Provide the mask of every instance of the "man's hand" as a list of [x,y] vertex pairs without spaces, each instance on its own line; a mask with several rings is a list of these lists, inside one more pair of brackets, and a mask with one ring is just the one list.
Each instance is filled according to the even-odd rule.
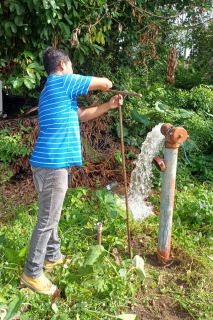
[[109,107],[110,109],[117,108],[118,106],[123,104],[123,96],[121,95],[115,95],[117,96],[113,96],[108,102]]
[[93,119],[108,111],[110,109],[117,108],[118,106],[123,104],[123,99],[122,95],[117,95],[113,97],[108,101],[109,102],[104,103],[99,106],[86,109],[78,109],[78,114],[79,120],[83,122],[86,121]]

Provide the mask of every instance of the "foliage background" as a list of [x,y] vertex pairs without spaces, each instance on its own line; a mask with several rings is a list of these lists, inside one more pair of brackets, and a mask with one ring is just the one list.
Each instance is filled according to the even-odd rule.
[[[76,73],[110,77],[113,82],[114,88],[142,93],[142,98],[124,97],[123,121],[126,158],[134,160],[148,132],[157,124],[167,122],[185,127],[190,137],[179,149],[174,217],[172,256],[175,262],[170,269],[149,267],[148,262],[156,247],[158,218],[154,216],[147,221],[139,223],[132,222],[132,240],[135,244],[134,251],[145,257],[149,276],[145,285],[137,280],[135,268],[127,258],[124,214],[112,195],[101,189],[94,193],[83,189],[74,190],[67,197],[60,232],[63,239],[63,249],[73,256],[74,261],[69,270],[56,270],[55,279],[62,289],[62,299],[57,307],[53,305],[51,311],[52,320],[65,319],[71,316],[77,319],[112,318],[117,318],[119,310],[126,310],[125,300],[131,299],[131,313],[135,309],[135,290],[143,293],[138,302],[149,310],[158,310],[153,301],[159,301],[161,297],[171,297],[171,306],[177,305],[184,312],[183,319],[212,319],[212,222],[213,143],[212,124],[213,115],[212,42],[212,0],[149,1],[141,0],[114,1],[94,0],[58,0],[0,0],[0,78],[3,82],[3,89],[9,96],[18,95],[27,99],[33,97],[37,100],[46,77],[42,64],[42,53],[50,44],[64,49],[70,54]],[[24,264],[31,230],[36,219],[37,203],[27,207],[12,203],[5,209],[6,198],[1,194],[0,202],[8,215],[0,225],[1,283],[0,302],[10,315],[21,308],[23,319],[49,317],[50,301],[44,298],[41,305],[39,296],[19,291],[18,285],[20,274]],[[0,131],[0,186],[6,187],[14,173],[9,170],[11,164],[19,164],[21,159],[28,159],[32,146],[30,135],[35,129],[33,124],[28,126],[19,125],[19,132],[15,133],[8,128]],[[105,251],[91,267],[82,268],[94,238],[93,223],[102,218],[108,225],[105,230]],[[157,213],[160,207],[161,173],[153,167],[153,193],[149,196]],[[94,92],[87,97],[79,97],[79,103],[83,106],[107,100],[110,95]],[[116,143],[120,142],[118,115],[109,111],[111,133]],[[122,268],[113,266],[110,250],[116,244],[123,256]],[[121,155],[118,150],[111,157],[121,171]],[[178,51],[171,62],[168,58],[172,47]],[[70,220],[73,224],[75,242],[70,239]],[[172,66],[174,81],[168,81],[168,74]],[[24,105],[17,117],[22,115],[29,106]],[[69,302],[74,295],[76,304]],[[101,181],[95,181],[98,190]],[[79,269],[87,274],[79,274]],[[119,236],[114,235],[119,229]]]

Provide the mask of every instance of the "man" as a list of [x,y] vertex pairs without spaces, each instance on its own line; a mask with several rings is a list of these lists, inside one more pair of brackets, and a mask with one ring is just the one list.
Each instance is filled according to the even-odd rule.
[[35,186],[39,194],[39,213],[37,222],[31,238],[28,256],[24,271],[21,277],[21,283],[34,290],[40,293],[52,295],[57,289],[55,285],[51,283],[43,273],[43,268],[50,270],[55,266],[65,263],[65,259],[60,250],[60,241],[58,237],[57,230],[58,225],[64,200],[68,186],[68,172],[70,166],[78,166],[82,165],[82,158],[79,121],[87,121],[99,116],[108,110],[116,107],[123,102],[121,96],[114,96],[107,102],[99,106],[82,110],[78,108],[76,97],[79,95],[86,94],[90,90],[95,90],[99,89],[105,91],[112,87],[112,82],[108,79],[89,76],[84,76],[73,74],[72,64],[67,53],[60,49],[53,47],[48,47],[44,53],[43,60],[45,69],[48,75],[46,82],[39,99],[39,107],[38,116],[40,129],[34,150],[31,156],[30,161]]

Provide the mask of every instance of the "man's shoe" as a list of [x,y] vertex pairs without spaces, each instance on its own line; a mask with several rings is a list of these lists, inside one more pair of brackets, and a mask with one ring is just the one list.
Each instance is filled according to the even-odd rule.
[[29,288],[39,293],[49,295],[53,295],[58,289],[56,285],[52,284],[50,280],[43,274],[40,277],[36,278],[31,278],[26,275],[23,273],[21,277],[21,284],[23,284]]
[[43,268],[48,271],[50,271],[56,266],[64,265],[69,264],[70,264],[71,260],[70,259],[66,259],[65,256],[61,256],[63,257],[58,260],[54,262],[49,261],[45,260],[44,263],[44,264]]

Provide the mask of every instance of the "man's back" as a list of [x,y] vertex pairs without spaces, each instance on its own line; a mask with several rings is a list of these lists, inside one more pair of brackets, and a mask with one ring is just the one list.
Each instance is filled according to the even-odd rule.
[[34,150],[30,160],[31,165],[35,166],[51,168],[59,168],[71,166],[77,166],[82,164],[81,145],[80,133],[78,115],[78,108],[76,98],[77,94],[86,94],[88,90],[91,78],[72,74],[62,75],[51,74],[47,79],[45,86],[41,93],[39,101],[39,124],[40,130]]

